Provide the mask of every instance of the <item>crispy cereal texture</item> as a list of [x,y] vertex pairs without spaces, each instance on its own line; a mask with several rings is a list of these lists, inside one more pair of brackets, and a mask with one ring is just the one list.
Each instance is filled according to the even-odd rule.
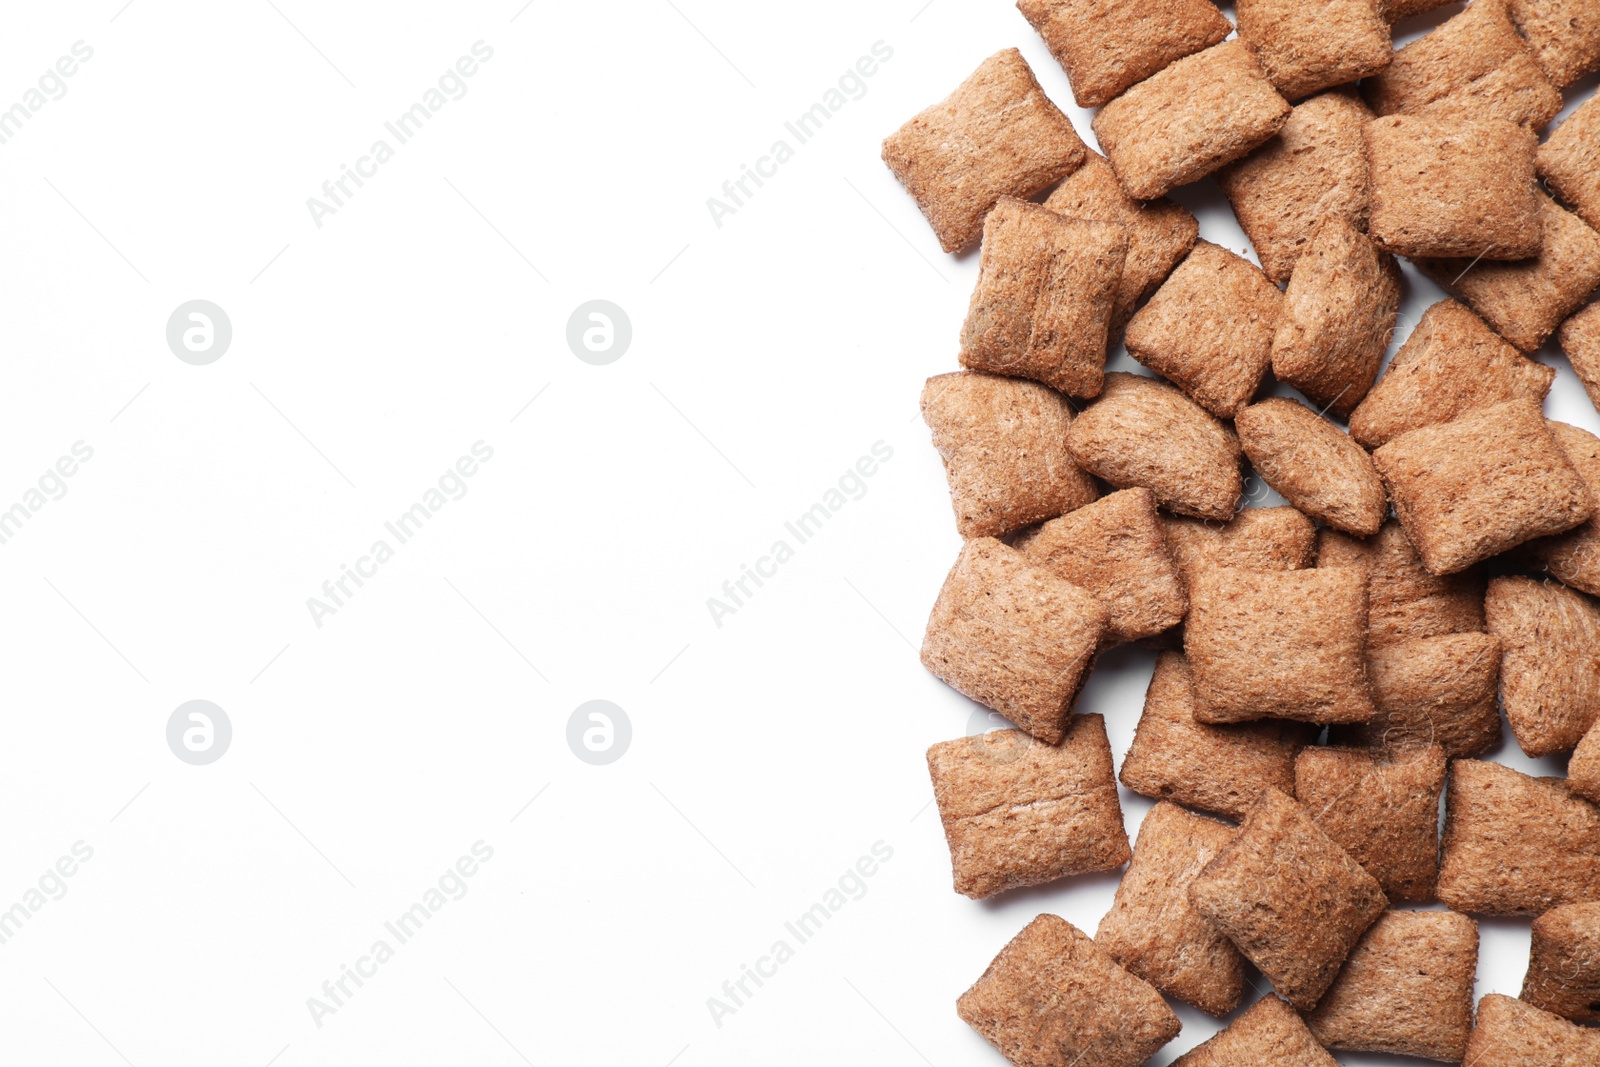
[[1538,139],[1529,129],[1502,120],[1428,115],[1390,115],[1369,123],[1365,133],[1372,178],[1372,201],[1368,233],[1384,250],[1409,257],[1462,257],[1489,260],[1520,260],[1540,254],[1542,239],[1542,221],[1533,165]]
[[1270,80],[1284,97],[1294,100],[1323,89],[1371,76],[1388,67],[1393,53],[1389,29],[1372,0],[1328,0],[1311,6],[1300,0],[1237,0],[1236,13],[1239,37],[1250,45]]
[[1319,724],[1366,721],[1374,714],[1364,660],[1367,619],[1367,584],[1361,571],[1348,568],[1323,568],[1282,572],[1261,572],[1215,567],[1196,576],[1190,588],[1190,610],[1185,627],[1185,651],[1194,672],[1197,700],[1196,717],[1203,722],[1224,723],[1266,718],[1281,718]]
[[1489,632],[1501,640],[1500,701],[1523,752],[1535,757],[1573,750],[1600,715],[1600,606],[1584,595],[1554,582],[1521,577],[1498,577],[1490,580],[1484,608]]
[[1068,220],[1040,206],[1004,197],[985,219],[979,276],[961,334],[960,362],[970,369],[1037,379],[1071,396],[1092,397],[1100,392],[1107,351],[1107,329],[1128,244],[1125,228],[1115,223]]
[[1106,374],[1102,396],[1075,419],[1067,437],[1068,448],[1079,466],[1119,488],[1141,486],[1151,489],[1160,505],[1173,513],[1199,518],[1227,520],[1235,513],[1243,492],[1239,445],[1235,433],[1172,386],[1146,376],[1115,372]]
[[1375,380],[1395,322],[1402,293],[1401,276],[1392,258],[1340,217],[1328,216],[1317,224],[1289,282],[1271,351],[1272,372],[1281,381],[1294,387],[1320,407],[1345,417],[1362,401]]
[[1123,762],[1119,780],[1135,792],[1240,819],[1268,787],[1290,794],[1294,787],[1294,765],[1296,756],[1315,736],[1302,726],[1274,720],[1228,725],[1212,725],[1196,721],[1193,677],[1186,660],[1176,652],[1162,652],[1158,658],[1134,740]]
[[1198,235],[1198,219],[1184,207],[1166,198],[1146,202],[1130,198],[1117,180],[1114,170],[1102,155],[1090,151],[1083,166],[1063,180],[1044,202],[1045,207],[1067,218],[1116,223],[1124,226],[1129,242],[1108,330],[1108,340],[1114,344],[1122,335],[1138,304],[1158,287],[1194,246]]
[[1557,88],[1565,89],[1586,75],[1600,68],[1600,0],[1510,0],[1510,15],[1544,73]]
[[1313,1036],[1298,1013],[1278,996],[1268,995],[1256,1003],[1221,1032],[1174,1061],[1172,1067],[1301,1067],[1337,1067],[1337,1062]]
[[1368,650],[1368,672],[1377,712],[1368,723],[1334,728],[1330,733],[1331,743],[1400,749],[1436,744],[1451,758],[1479,756],[1499,746],[1501,735],[1501,720],[1496,698],[1500,661],[1500,642],[1487,634],[1466,632],[1413,639]]
[[981,976],[958,1000],[958,1014],[1016,1067],[1070,1067],[1078,1063],[1122,1067],[1137,1067],[1180,1032],[1180,1022],[1153,986],[1124,970],[1084,933],[1055,915],[1042,914],[1025,927],[1000,953]]
[[1320,1043],[1331,1049],[1399,1054],[1450,1062],[1462,1060],[1473,1023],[1473,995],[1478,952],[1478,926],[1471,918],[1449,911],[1390,911],[1383,914],[1355,947],[1337,979],[1305,1021]]
[[1457,759],[1452,763],[1448,783],[1438,896],[1454,911],[1494,915],[1537,915],[1563,904],[1600,900],[1600,809],[1572,793],[1564,779],[1531,777],[1498,763]]
[[1415,429],[1392,439],[1372,454],[1402,525],[1431,574],[1453,574],[1531,539],[1565,531],[1585,521],[1594,510],[1594,499],[1550,432],[1537,402],[1524,398],[1472,411],[1451,422]]
[[1047,522],[1018,546],[1029,559],[1099,598],[1108,611],[1110,635],[1119,641],[1130,641],[1160,633],[1181,621],[1188,608],[1183,585],[1157,515],[1155,496],[1149,489],[1135,488],[1117,492],[1072,513]]
[[1325,216],[1334,215],[1361,231],[1366,227],[1370,201],[1370,184],[1363,129],[1373,116],[1364,103],[1352,94],[1337,90],[1312,97],[1295,106],[1289,120],[1275,136],[1245,158],[1219,171],[1216,178],[1258,255],[1266,275],[1275,283],[1287,282],[1317,223]]
[[1267,80],[1258,62],[1244,43],[1234,39],[1180,60],[1110,101],[1094,118],[1091,125],[1124,188],[1136,199],[1160,197],[1173,188],[1194,181],[1243,156],[1275,134],[1285,124],[1292,109]]
[[1377,448],[1402,432],[1449,421],[1467,411],[1520,397],[1543,401],[1555,377],[1556,370],[1527,358],[1497,335],[1472,310],[1448,298],[1429,306],[1382,376],[1349,418],[1350,436],[1368,448]]
[[1255,264],[1210,242],[1200,241],[1128,325],[1124,340],[1131,357],[1175,383],[1211,414],[1230,419],[1256,394],[1270,363],[1273,337],[1284,297]]
[[1536,351],[1568,315],[1580,308],[1600,283],[1600,233],[1541,193],[1537,194],[1542,220],[1543,246],[1536,258],[1517,263],[1477,262],[1461,259],[1420,259],[1415,262],[1419,270],[1473,308],[1499,334],[1524,352]]
[[1464,1053],[1463,1062],[1471,1067],[1583,1067],[1600,1061],[1600,1032],[1585,1029],[1516,999],[1497,994],[1488,994],[1479,1001],[1476,1027]]
[[1568,764],[1569,785],[1573,792],[1590,801],[1600,804],[1600,722],[1583,737]]
[[1124,91],[1177,60],[1222,41],[1233,29],[1229,22],[1210,0],[1018,0],[1017,7],[1043,38],[1049,50],[1066,71],[1076,103],[1083,108],[1098,108]]
[[1446,754],[1438,745],[1392,750],[1322,747],[1306,748],[1296,760],[1296,797],[1318,826],[1378,880],[1390,900],[1431,901],[1437,883],[1439,807],[1446,775]]
[[1539,148],[1536,158],[1536,170],[1552,191],[1592,227],[1600,228],[1600,103],[1592,96],[1558,125],[1547,141]]
[[[1536,567],[1567,585],[1593,595],[1600,595],[1600,519],[1593,516],[1584,523],[1566,533],[1532,541],[1523,546],[1522,552]],[[1551,421],[1549,427],[1563,451],[1593,493],[1600,493],[1600,438],[1585,430],[1563,423]]]
[[1186,586],[1202,571],[1216,567],[1232,567],[1260,571],[1299,570],[1315,565],[1317,530],[1311,520],[1292,507],[1242,509],[1229,522],[1222,524],[1179,518],[1162,517],[1165,533]]
[[1327,528],[1319,532],[1317,566],[1351,566],[1363,569],[1368,576],[1369,604],[1368,649],[1424,637],[1484,630],[1483,604],[1484,580],[1477,569],[1443,577],[1434,576],[1427,571],[1400,523],[1389,520],[1375,537],[1363,541]]
[[957,372],[928,378],[921,397],[922,412],[947,473],[958,533],[964,538],[999,535],[1076,509],[1096,500],[1099,491],[1093,478],[1075,465],[1064,443],[1072,420],[1069,404],[1057,393],[1035,382],[975,373]]
[[1600,411],[1600,303],[1590,305],[1562,323],[1558,336],[1562,349],[1581,381],[1593,405]]
[[1176,805],[1162,801],[1144,817],[1134,849],[1132,863],[1118,886],[1112,907],[1102,919],[1094,938],[1098,945],[1121,965],[1167,994],[1193,1004],[1212,1015],[1224,1016],[1238,1007],[1245,990],[1245,961],[1230,941],[1191,907],[1187,886],[1236,833],[1223,823],[1190,813]]
[[1304,513],[1328,526],[1359,536],[1376,534],[1387,514],[1388,506],[1384,488],[1368,453],[1337,426],[1295,400],[1273,397],[1240,410],[1234,423],[1245,455],[1262,479]]
[[1190,899],[1198,911],[1222,930],[1273,984],[1279,995],[1304,1012],[1316,1006],[1361,936],[1385,909],[1388,903],[1379,884],[1317,826],[1297,802],[1277,790],[1268,790],[1253,806],[1236,836],[1190,885]]
[[1577,1022],[1600,1022],[1600,901],[1560,906],[1533,920],[1530,959],[1520,999],[1538,1008]]
[[1505,0],[1475,0],[1467,9],[1396,53],[1388,69],[1362,84],[1370,103],[1379,115],[1428,112],[1502,119],[1540,129],[1561,110],[1562,100],[1558,88],[1549,82],[1508,17]]
[[1127,862],[1131,854],[1123,822],[1104,719],[1099,715],[1076,715],[1059,745],[1040,743],[1019,730],[1001,730],[939,743],[927,750],[927,761],[950,852],[956,892],[978,900],[1012,888],[1041,884],[1072,875],[1112,870]]
[[1047,98],[1019,50],[1010,47],[990,57],[945,100],[921,112],[883,142],[882,158],[919,206],[947,253],[959,251],[979,237],[985,217],[1003,195],[1027,199],[1079,167],[1087,150],[1068,119]]
[[1090,669],[1105,630],[1106,611],[1094,596],[1025,559],[1020,552],[989,537],[969,540],[947,578],[931,613],[921,652],[922,661],[929,671],[968,697],[995,710],[1032,735],[1054,745],[1065,736],[1072,703]]

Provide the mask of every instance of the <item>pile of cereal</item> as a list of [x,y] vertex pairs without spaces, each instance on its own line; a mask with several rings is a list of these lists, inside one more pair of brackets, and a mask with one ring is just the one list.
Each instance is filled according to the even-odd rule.
[[[1555,370],[1528,357],[1554,336],[1596,405],[1600,403],[1600,268],[1600,103],[1589,99],[1540,144],[1568,89],[1600,67],[1600,0],[1479,0],[1396,51],[1390,27],[1446,0],[1236,0],[1237,27],[1209,0],[1019,0],[1018,7],[1065,70],[1104,155],[1087,147],[1015,48],[1002,51],[883,142],[883,157],[950,253],[980,242],[979,277],[959,340],[961,370],[928,379],[920,404],[948,477],[962,549],[934,604],[920,655],[931,673],[1016,727],[933,745],[926,756],[958,893],[975,898],[1127,865],[1112,906],[1092,936],[1051,914],[1029,922],[958,1001],[959,1015],[1017,1067],[1137,1067],[1179,1034],[1169,996],[1232,1022],[1177,1062],[1184,1067],[1329,1066],[1340,1049],[1496,1067],[1600,1065],[1600,989],[1600,437],[1543,416]],[[1118,775],[1103,716],[1073,708],[1101,650],[1135,642],[1157,657],[1141,720]],[[1474,997],[1479,933],[1472,915],[1530,917],[1533,947],[1521,998]],[[1201,239],[1196,217],[1165,194],[1210,175],[1220,184],[1261,264]],[[1396,255],[1447,290],[1383,369],[1404,286]],[[1484,758],[1503,744],[1502,715],[1526,755],[1571,755],[1569,778],[1536,778]],[[1157,801],[1129,843],[1118,782]],[[1248,469],[1291,506],[1242,508]],[[1107,354],[1119,344],[1151,374],[1106,372]]]

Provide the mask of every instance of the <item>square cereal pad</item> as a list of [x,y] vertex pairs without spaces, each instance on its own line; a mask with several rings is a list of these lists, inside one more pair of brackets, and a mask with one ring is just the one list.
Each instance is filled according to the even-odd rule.
[[1294,100],[1317,91],[1377,74],[1389,65],[1393,53],[1388,24],[1382,18],[1372,0],[1325,0],[1313,5],[1300,0],[1236,0],[1239,38],[1247,43],[1259,59],[1269,79],[1284,97]]
[[1529,966],[1525,975],[1520,999],[1538,1008],[1576,1022],[1600,1023],[1600,901],[1560,906],[1533,920]]
[[1557,88],[1566,89],[1586,75],[1600,68],[1600,0],[1510,0],[1511,17],[1542,70]]
[[1585,595],[1552,581],[1509,576],[1490,579],[1485,604],[1488,631],[1501,641],[1500,702],[1520,746],[1527,755],[1537,757],[1573,750],[1600,716],[1600,605]]
[[1592,227],[1600,228],[1600,98],[1592,96],[1558,125],[1548,139],[1537,151],[1536,170],[1553,192]]
[[1232,25],[1210,0],[1018,0],[1017,7],[1042,37],[1050,51],[1067,73],[1076,103],[1083,108],[1099,108],[1125,90],[1177,60],[1222,41],[1232,30]]
[[1438,635],[1484,631],[1484,576],[1475,568],[1442,577],[1431,574],[1423,564],[1407,534],[1398,522],[1390,520],[1371,538],[1363,540],[1326,528],[1318,532],[1317,567],[1355,567],[1366,573],[1368,585],[1368,649]]
[[1174,1067],[1336,1067],[1338,1063],[1313,1036],[1298,1013],[1280,998],[1269,994],[1257,1002],[1222,1031],[1173,1062]]
[[1305,514],[1333,528],[1361,537],[1377,533],[1389,511],[1383,485],[1368,453],[1336,425],[1297,401],[1273,396],[1241,410],[1234,421],[1244,453],[1263,480]]
[[1479,756],[1498,747],[1502,734],[1497,695],[1501,647],[1498,639],[1484,633],[1464,632],[1411,639],[1369,648],[1367,666],[1377,712],[1367,723],[1331,728],[1330,743],[1400,751],[1437,744],[1449,758]]
[[1202,571],[1217,567],[1232,567],[1261,571],[1281,571],[1305,569],[1316,565],[1318,531],[1311,520],[1291,506],[1242,509],[1225,523],[1162,516],[1163,528],[1186,588]]
[[1586,1029],[1516,999],[1497,994],[1488,994],[1479,1001],[1476,1025],[1462,1060],[1471,1067],[1575,1067],[1600,1062],[1600,1032]]

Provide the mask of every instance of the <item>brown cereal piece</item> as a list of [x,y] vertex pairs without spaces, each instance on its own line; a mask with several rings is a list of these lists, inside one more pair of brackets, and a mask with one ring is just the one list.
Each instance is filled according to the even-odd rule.
[[1076,103],[1083,108],[1099,108],[1125,90],[1176,61],[1224,40],[1233,27],[1210,0],[1018,0],[1017,7],[1044,40],[1050,52],[1066,71]]
[[1175,187],[1192,182],[1241,157],[1274,135],[1288,119],[1292,107],[1275,91],[1246,44],[1234,39],[1181,59],[1112,100],[1094,118],[1091,126],[1125,190],[1139,200],[1160,197]]
[[1372,454],[1400,521],[1428,570],[1435,575],[1453,574],[1531,539],[1567,531],[1586,520],[1594,510],[1594,500],[1546,424],[1537,401],[1523,398],[1469,412],[1451,422],[1419,428],[1395,437]]
[[1222,523],[1163,517],[1163,528],[1186,587],[1204,570],[1216,567],[1232,567],[1260,571],[1298,570],[1314,566],[1317,543],[1317,529],[1311,520],[1294,508],[1283,507],[1241,509],[1229,522]]
[[1373,176],[1369,234],[1386,251],[1409,257],[1476,257],[1486,260],[1521,260],[1541,253],[1542,222],[1533,166],[1538,138],[1527,128],[1500,120],[1425,115],[1392,115],[1374,120],[1364,131]]
[[[1567,585],[1593,595],[1600,595],[1600,518],[1593,516],[1581,525],[1566,533],[1532,541],[1522,546],[1522,554],[1545,572]],[[1563,451],[1593,493],[1600,493],[1600,438],[1583,429],[1563,423],[1551,421],[1549,427]]]
[[1021,547],[1026,557],[1099,598],[1108,610],[1110,634],[1117,640],[1130,641],[1160,633],[1181,621],[1187,608],[1183,585],[1162,531],[1152,491],[1136,488],[1115,492],[1097,502],[1044,524]]
[[1185,627],[1184,649],[1193,669],[1197,697],[1196,718],[1203,722],[1222,723],[1274,717],[1319,724],[1366,721],[1374,714],[1364,660],[1367,619],[1367,584],[1361,571],[1347,568],[1323,568],[1282,572],[1259,572],[1215,567],[1196,576],[1190,588],[1190,610]]
[[1451,2],[1451,0],[1380,0],[1379,6],[1381,15],[1391,24],[1435,9]]
[[1330,0],[1311,6],[1299,0],[1237,0],[1236,15],[1239,37],[1251,47],[1272,83],[1286,99],[1294,100],[1317,91],[1371,76],[1388,67],[1393,53],[1389,29],[1372,0]]
[[975,983],[957,1001],[958,1014],[1016,1067],[1069,1067],[1080,1063],[1119,1067],[1137,1067],[1180,1032],[1180,1022],[1155,988],[1126,971],[1081,931],[1057,916],[1042,913],[1009,942]]
[[1350,436],[1368,448],[1377,448],[1402,432],[1449,421],[1467,411],[1521,397],[1543,401],[1555,377],[1555,369],[1533,361],[1495,334],[1476,314],[1455,300],[1444,299],[1429,307],[1377,383],[1349,418]]
[[1119,781],[1134,792],[1241,819],[1266,788],[1293,792],[1295,756],[1312,740],[1313,733],[1300,725],[1274,720],[1227,725],[1206,724],[1196,720],[1193,678],[1187,661],[1177,652],[1162,652],[1158,658],[1134,740],[1123,761]]
[[1279,997],[1268,995],[1256,1003],[1219,1033],[1174,1061],[1172,1067],[1291,1067],[1337,1067],[1337,1062],[1313,1036],[1298,1013]]
[[1568,763],[1568,781],[1571,789],[1575,794],[1600,805],[1600,722],[1583,737]]
[[1549,82],[1513,26],[1504,0],[1475,0],[1465,10],[1397,52],[1388,68],[1362,84],[1369,101],[1378,115],[1433,112],[1496,118],[1540,129],[1563,107],[1559,90]]
[[1046,97],[1021,53],[1013,47],[992,55],[945,100],[922,111],[883,142],[882,158],[919,206],[946,252],[958,252],[980,236],[984,218],[1003,195],[1026,199],[1045,189],[1080,165],[1087,150],[1065,115]]
[[1537,257],[1516,263],[1476,262],[1463,259],[1417,259],[1417,269],[1473,308],[1495,331],[1525,353],[1537,350],[1569,314],[1580,308],[1600,283],[1600,233],[1541,193],[1537,195],[1542,222],[1543,246]]
[[1079,874],[1112,870],[1127,862],[1131,854],[1122,816],[1103,716],[1086,714],[1074,717],[1060,744],[1038,743],[1019,730],[1000,730],[935,744],[927,752],[928,766],[951,857],[955,890],[977,900],[1014,888],[1036,885]]
[[1353,949],[1340,974],[1305,1022],[1318,1041],[1330,1049],[1398,1054],[1451,1062],[1461,1061],[1473,1024],[1473,996],[1479,941],[1477,924],[1466,916],[1448,911],[1390,911],[1381,916]]
[[1128,325],[1124,340],[1131,357],[1175,383],[1210,414],[1231,418],[1256,394],[1270,364],[1272,340],[1283,298],[1281,292],[1253,263],[1208,241],[1200,241]]
[[1317,224],[1289,282],[1271,351],[1272,370],[1277,379],[1299,390],[1321,408],[1346,417],[1366,395],[1375,380],[1395,322],[1402,293],[1401,276],[1392,258],[1340,217],[1328,216]]
[[1552,191],[1591,226],[1600,229],[1600,101],[1600,97],[1592,96],[1556,127],[1546,142],[1540,146],[1536,158],[1537,172]]
[[1174,513],[1200,518],[1227,520],[1236,512],[1243,491],[1239,443],[1233,431],[1170,385],[1142,375],[1108,372],[1101,396],[1075,419],[1067,435],[1068,448],[1079,466],[1119,488],[1140,486],[1152,489],[1160,505]]
[[1429,574],[1400,523],[1390,519],[1375,537],[1363,541],[1327,528],[1319,532],[1317,566],[1350,566],[1362,568],[1368,576],[1369,608],[1368,648],[1438,635],[1484,630],[1483,606],[1484,580],[1477,569],[1441,577]]
[[995,710],[1032,735],[1052,744],[1064,738],[1074,699],[1091,668],[1106,626],[1106,611],[1095,597],[1025,559],[1020,552],[989,537],[968,541],[943,586],[931,613],[920,659],[931,673],[975,701]]
[[1561,90],[1567,88],[1584,76],[1600,68],[1600,0],[1510,0],[1510,15],[1539,65],[1552,84]]
[[1378,880],[1390,900],[1431,901],[1437,881],[1439,807],[1446,775],[1446,756],[1441,746],[1431,745],[1422,748],[1391,750],[1324,747],[1306,748],[1296,760],[1296,797],[1318,826]]
[[1600,901],[1560,906],[1533,920],[1530,959],[1519,999],[1540,1009],[1577,1022],[1600,1022]]
[[1291,117],[1275,136],[1245,158],[1217,172],[1217,180],[1260,259],[1265,274],[1275,283],[1287,282],[1316,224],[1326,215],[1337,216],[1358,229],[1366,228],[1370,199],[1370,181],[1363,132],[1373,114],[1355,95],[1337,90],[1309,98],[1294,107]]
[[1499,697],[1513,732],[1526,755],[1536,757],[1573,750],[1600,715],[1600,607],[1580,593],[1554,582],[1518,577],[1497,577],[1489,581],[1485,607],[1488,631],[1502,642]]
[[1329,734],[1331,743],[1400,749],[1437,744],[1448,758],[1479,756],[1500,745],[1501,721],[1496,698],[1500,661],[1500,642],[1487,634],[1467,632],[1412,639],[1368,650],[1368,672],[1377,711],[1369,723],[1334,728]]
[[1497,763],[1463,759],[1452,762],[1446,793],[1446,814],[1438,890],[1439,899],[1457,912],[1497,915],[1537,915],[1563,904],[1600,900],[1600,808],[1573,794],[1564,779],[1532,777]]
[[1600,304],[1595,302],[1570,318],[1561,326],[1558,337],[1563,351],[1580,379],[1593,405],[1600,411]]
[[1368,453],[1337,426],[1296,401],[1285,398],[1269,398],[1239,411],[1234,424],[1244,453],[1263,480],[1305,514],[1332,527],[1361,537],[1376,534],[1389,511],[1384,488]]
[[1479,1002],[1476,1026],[1464,1052],[1463,1062],[1471,1067],[1583,1067],[1600,1061],[1600,1032],[1588,1030],[1516,999],[1497,994],[1487,994]]
[[1112,907],[1102,919],[1095,935],[1096,943],[1122,966],[1167,994],[1193,1004],[1214,1016],[1226,1015],[1238,1007],[1245,990],[1245,961],[1229,940],[1192,908],[1187,897],[1188,884],[1233,837],[1235,830],[1219,822],[1187,812],[1173,803],[1161,802],[1146,815],[1138,833],[1131,864],[1118,886]]
[[1314,1007],[1335,978],[1350,951],[1388,905],[1379,883],[1318,827],[1296,800],[1269,788],[1253,806],[1235,837],[1190,884],[1190,901],[1200,913],[1223,931],[1273,984],[1278,994],[1303,1011]]
[[1062,396],[1038,383],[977,373],[959,372],[930,377],[921,395],[921,409],[948,477],[958,533],[964,538],[999,535],[1080,508],[1099,497],[1094,479],[1075,465],[1064,441],[1072,420],[1070,406]]
[[1193,214],[1179,204],[1164,198],[1147,202],[1133,199],[1124,192],[1108,160],[1091,150],[1083,166],[1063,180],[1045,201],[1043,206],[1065,217],[1120,224],[1127,230],[1128,246],[1107,332],[1112,344],[1119,339],[1141,300],[1155,290],[1194,246],[1198,233],[1198,222]]

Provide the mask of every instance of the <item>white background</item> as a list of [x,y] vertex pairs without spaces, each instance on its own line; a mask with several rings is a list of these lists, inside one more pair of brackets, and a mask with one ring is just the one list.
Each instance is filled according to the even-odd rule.
[[[0,47],[0,106],[9,106],[80,39],[95,54],[0,152],[7,338],[0,409],[0,509],[15,503],[80,439],[95,454],[0,550],[6,681],[0,909],[13,905],[79,840],[94,854],[0,951],[5,1062],[99,1064],[765,1063],[998,1064],[999,1058],[954,1015],[954,1000],[1010,936],[1044,909],[1093,931],[1117,879],[1086,878],[977,903],[954,894],[922,751],[972,728],[975,707],[923,672],[914,653],[929,606],[958,548],[941,468],[916,411],[922,379],[951,369],[977,256],[948,257],[877,157],[880,139],[1002,47],[1018,45],[1088,140],[1061,71],[1009,3],[952,0],[755,5],[702,0],[312,4],[299,0],[100,0],[70,5],[9,5]],[[427,527],[319,629],[305,605],[481,439],[495,454]],[[881,440],[894,450],[865,489],[719,629],[705,604]],[[320,229],[305,205],[481,39],[494,57]],[[494,858],[320,1028],[306,1005],[480,839]],[[881,840],[894,857],[720,1028],[705,1004]],[[879,40],[894,57],[735,214],[714,225],[705,201],[752,163]],[[1152,659],[1123,650],[1097,667],[1080,706],[1107,714],[1117,759],[1131,741]],[[633,346],[610,367],[580,363],[563,340],[568,314],[591,298],[614,300],[632,317]],[[233,346],[210,367],[180,363],[163,336],[172,309],[201,297],[230,314]],[[210,767],[180,763],[164,740],[172,709],[198,697],[227,709],[233,746]],[[598,697],[627,709],[633,745],[609,767],[580,763],[564,740],[572,709]],[[1526,956],[1526,923],[1487,921],[1478,993],[1518,991]],[[1245,247],[1225,205],[1208,182],[1179,193],[1214,242]],[[1547,410],[1555,417],[1600,429],[1565,362]],[[1153,1061],[1163,1065],[1218,1027],[1181,1005],[1184,1034]],[[1409,270],[1402,338],[1438,291]],[[1149,804],[1123,793],[1130,835]]]

